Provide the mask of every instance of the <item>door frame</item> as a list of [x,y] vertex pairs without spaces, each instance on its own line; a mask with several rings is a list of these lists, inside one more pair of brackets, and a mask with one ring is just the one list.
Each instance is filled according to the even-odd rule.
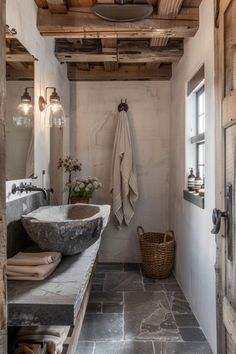
[[6,0],[0,0],[0,44],[1,42],[0,51],[0,353],[7,353],[7,301],[6,278],[5,274],[6,264],[6,244],[7,240],[6,225],[6,206],[5,177],[5,114],[6,92],[6,74],[5,51],[5,41],[6,7]]

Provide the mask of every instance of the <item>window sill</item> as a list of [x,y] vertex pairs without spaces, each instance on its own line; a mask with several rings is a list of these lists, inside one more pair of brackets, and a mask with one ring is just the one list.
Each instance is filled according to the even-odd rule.
[[205,205],[204,201],[205,203],[204,197],[197,195],[186,190],[185,191],[184,189],[183,194],[184,199],[203,209],[205,208]]

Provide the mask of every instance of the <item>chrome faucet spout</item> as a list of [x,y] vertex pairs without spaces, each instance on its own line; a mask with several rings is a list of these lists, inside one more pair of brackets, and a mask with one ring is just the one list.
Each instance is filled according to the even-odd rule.
[[25,188],[24,188],[26,192],[39,191],[41,191],[42,192],[44,196],[44,200],[47,200],[47,193],[46,189],[38,187],[31,185],[25,185]]
[[[18,192],[22,193],[23,192],[27,192],[25,193],[36,191],[40,191],[42,192],[44,196],[44,200],[47,200],[47,190],[45,188],[41,188],[33,185],[31,183],[29,184],[21,182],[20,185],[16,186],[16,184],[13,184],[12,187],[11,192],[12,194],[16,194]],[[52,191],[51,189],[50,191]]]

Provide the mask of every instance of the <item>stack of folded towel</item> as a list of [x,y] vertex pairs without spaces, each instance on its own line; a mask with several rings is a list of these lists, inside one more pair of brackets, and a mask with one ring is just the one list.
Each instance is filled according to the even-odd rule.
[[18,346],[29,345],[29,343],[41,343],[46,344],[47,353],[52,354],[61,354],[63,350],[63,345],[68,335],[70,328],[69,326],[37,326],[33,327],[22,327],[18,332],[17,336],[17,340]]
[[14,350],[14,354],[46,354],[46,345],[36,344],[25,344],[19,343],[19,344],[15,351]]
[[61,254],[58,252],[44,252],[32,253],[20,252],[7,260],[7,278],[10,280],[42,280],[48,277],[55,269],[61,261]]

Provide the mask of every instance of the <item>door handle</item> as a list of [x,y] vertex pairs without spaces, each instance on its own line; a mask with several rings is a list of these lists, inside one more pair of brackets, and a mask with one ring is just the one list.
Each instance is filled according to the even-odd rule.
[[219,209],[214,209],[212,214],[213,228],[211,231],[212,234],[218,234],[220,230],[221,224],[221,219],[224,218],[226,219],[226,227],[225,232],[226,230],[227,244],[227,254],[228,260],[232,261],[233,259],[233,188],[231,183],[227,183],[226,188],[226,204],[227,210],[223,212]]
[[228,218],[228,213],[227,211],[223,212],[219,209],[215,208],[213,210],[212,217],[213,225],[213,229],[211,231],[212,234],[218,234],[220,230],[221,224],[221,217]]

